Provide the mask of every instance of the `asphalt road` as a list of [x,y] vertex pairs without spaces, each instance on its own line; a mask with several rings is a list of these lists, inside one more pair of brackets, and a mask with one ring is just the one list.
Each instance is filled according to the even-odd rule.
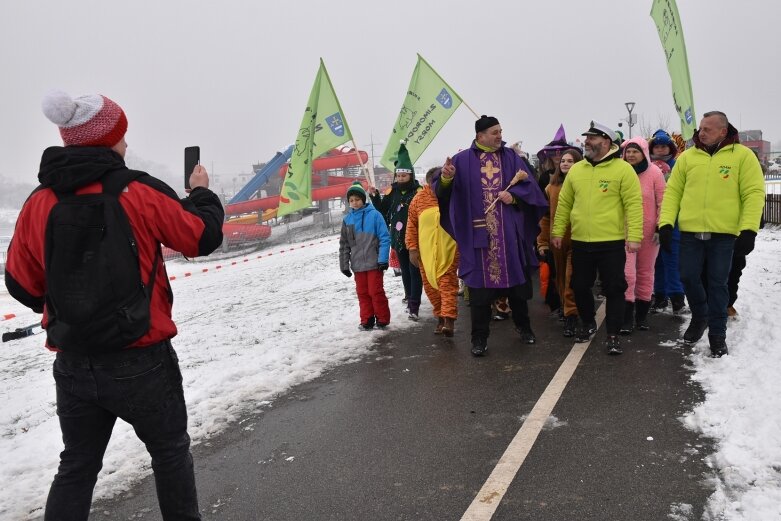
[[[434,318],[425,318],[412,331],[390,331],[364,360],[338,368],[281,396],[264,412],[245,418],[215,439],[194,448],[200,503],[204,520],[460,520],[574,345],[561,335],[561,326],[536,299],[532,304],[532,323],[539,340],[535,346],[521,345],[510,321],[493,323],[488,356],[477,359],[469,355],[468,310],[463,304],[454,340],[433,335]],[[678,418],[702,398],[700,389],[689,380],[684,348],[658,345],[679,335],[680,319],[669,315],[651,316],[652,331],[635,333],[624,341],[624,354],[615,358],[604,354],[602,326],[568,382],[548,420],[490,520],[633,520],[700,519],[709,490],[704,482],[709,470],[702,458],[713,450],[709,442],[686,430]],[[94,504],[92,519],[160,519],[151,476],[122,497]]]

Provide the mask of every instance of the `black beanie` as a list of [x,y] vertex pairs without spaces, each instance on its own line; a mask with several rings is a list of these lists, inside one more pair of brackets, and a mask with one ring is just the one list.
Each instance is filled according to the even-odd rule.
[[475,131],[476,133],[484,131],[489,128],[500,124],[496,117],[483,115],[475,122]]

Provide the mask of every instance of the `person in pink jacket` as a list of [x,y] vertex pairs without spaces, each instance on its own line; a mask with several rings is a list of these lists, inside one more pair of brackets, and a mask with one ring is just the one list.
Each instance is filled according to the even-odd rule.
[[657,228],[665,185],[664,174],[650,159],[648,143],[643,137],[635,137],[623,143],[623,159],[630,164],[638,175],[641,187],[643,204],[643,237],[639,251],[626,253],[625,276],[628,288],[625,293],[625,311],[623,323],[619,333],[629,335],[635,327],[640,330],[648,330],[647,317],[650,306],[653,289],[655,261],[659,250]]

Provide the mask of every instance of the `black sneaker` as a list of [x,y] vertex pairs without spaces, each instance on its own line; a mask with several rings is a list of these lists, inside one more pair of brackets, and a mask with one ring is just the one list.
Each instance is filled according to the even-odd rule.
[[565,316],[565,322],[563,332],[563,337],[573,337],[576,333],[578,317],[576,316]]
[[619,330],[619,334],[624,335],[629,335],[633,332],[634,326],[635,304],[634,302],[625,301],[625,308],[623,322]]
[[670,296],[670,301],[672,305],[672,310],[674,315],[679,315],[684,311],[685,305],[685,299],[683,294],[675,294]]
[[359,329],[365,331],[369,331],[373,329],[375,324],[376,318],[375,316],[371,316],[366,322],[359,325]]
[[650,312],[654,314],[663,312],[667,308],[669,301],[667,297],[663,295],[654,295],[651,306]]
[[536,344],[536,337],[534,333],[530,327],[520,328],[516,327],[516,331],[520,334],[521,342],[525,344]]
[[605,345],[607,349],[607,353],[610,355],[619,355],[623,353],[620,343],[619,337],[616,335],[609,335],[606,340]]
[[708,335],[711,353],[710,358],[720,358],[723,356],[728,354],[728,350],[725,337],[718,336],[714,336]]
[[595,333],[597,329],[596,322],[592,320],[592,321],[582,324],[577,330],[575,336],[575,343],[584,343],[589,341],[591,336]]
[[691,320],[689,325],[683,335],[683,341],[688,344],[694,344],[700,340],[708,326],[707,319],[703,318],[693,318]]
[[474,339],[472,342],[471,354],[476,357],[484,356],[487,350],[487,341],[484,339]]

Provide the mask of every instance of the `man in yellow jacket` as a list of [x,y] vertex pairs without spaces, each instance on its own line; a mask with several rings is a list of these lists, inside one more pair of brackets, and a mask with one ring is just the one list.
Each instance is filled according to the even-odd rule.
[[571,167],[560,192],[551,238],[554,247],[560,248],[567,226],[571,224],[572,252],[572,276],[571,283],[581,323],[575,338],[575,342],[587,342],[596,329],[594,300],[592,290],[598,270],[606,302],[606,347],[609,354],[615,355],[623,353],[618,336],[624,313],[624,293],[627,287],[624,272],[627,251],[633,252],[639,249],[642,238],[642,195],[639,181],[633,168],[621,158],[618,145],[613,143],[614,133],[610,128],[592,120],[589,130],[585,132],[585,159]]
[[[752,151],[739,143],[738,132],[730,123],[723,112],[714,111],[705,113],[693,138],[694,146],[680,155],[673,169],[665,191],[659,225],[659,235],[662,248],[668,251],[672,240],[672,229],[677,217],[681,232],[680,255],[680,268],[681,278],[692,313],[692,319],[683,336],[684,343],[695,343],[702,337],[707,327],[711,354],[715,358],[728,354],[726,339],[727,308],[729,295],[727,285],[733,250],[745,254],[752,252],[765,201],[765,183],[760,164]],[[707,293],[703,284],[703,277],[707,282]]]

